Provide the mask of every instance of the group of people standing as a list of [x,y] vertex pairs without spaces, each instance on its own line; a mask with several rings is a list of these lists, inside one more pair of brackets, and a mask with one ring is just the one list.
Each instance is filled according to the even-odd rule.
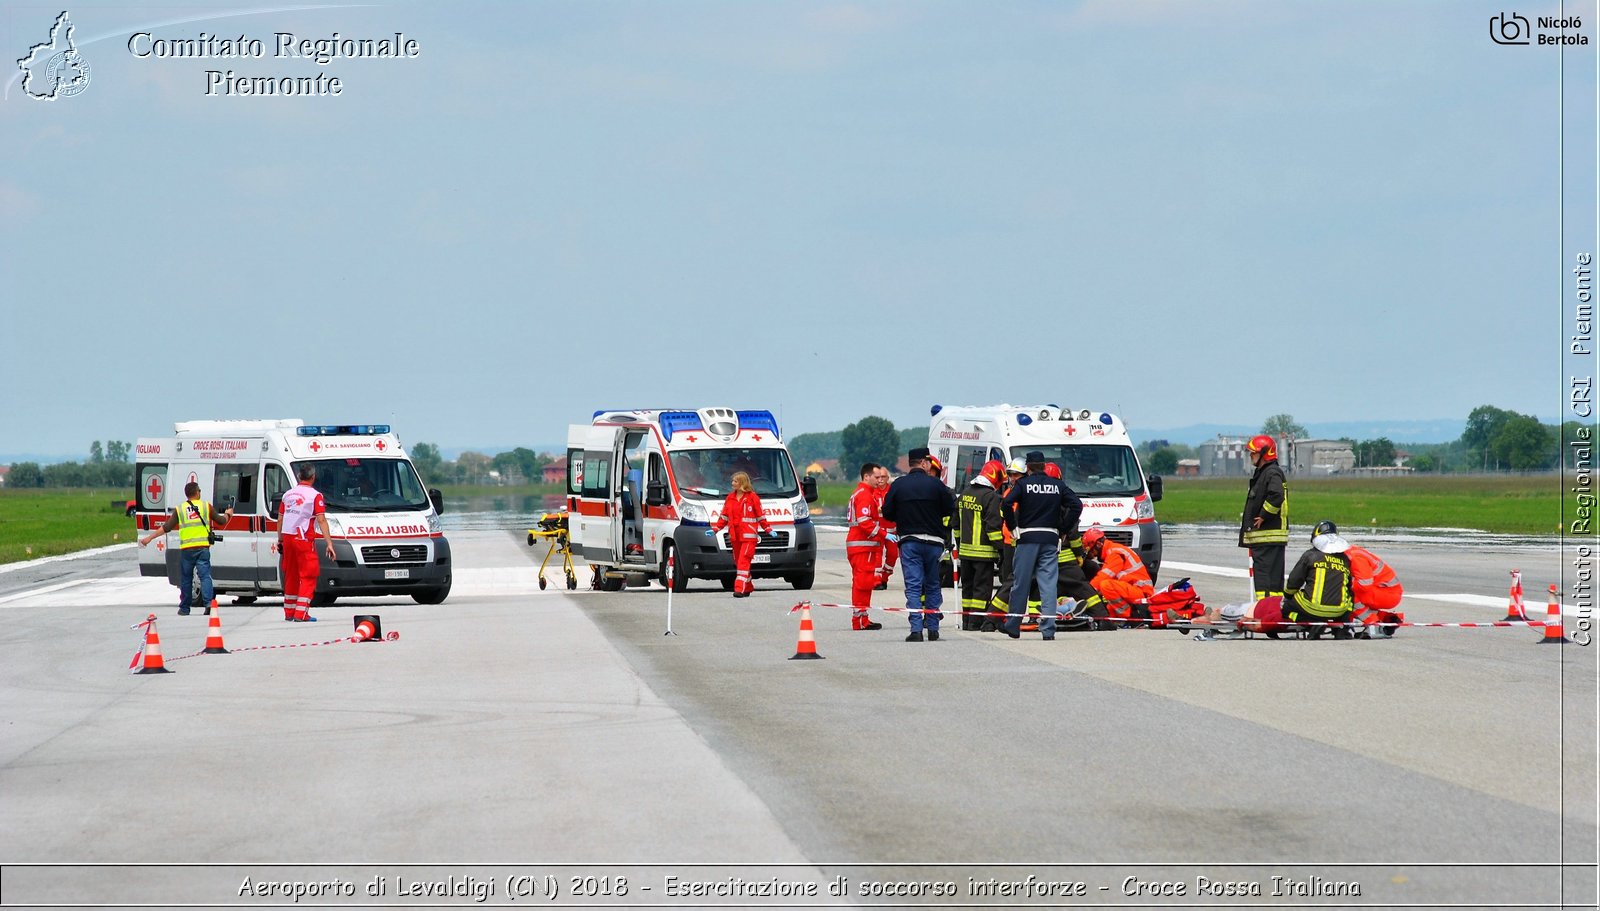
[[[1045,641],[1056,638],[1059,601],[1066,599],[1073,616],[1106,616],[1147,599],[1153,586],[1141,562],[1131,550],[1106,539],[1098,527],[1079,534],[1082,501],[1064,484],[1058,467],[1036,451],[1007,468],[998,461],[987,462],[959,497],[942,482],[942,467],[928,449],[918,447],[908,454],[909,471],[880,494],[888,472],[875,464],[862,465],[861,482],[851,499],[846,548],[852,568],[853,629],[881,629],[869,616],[871,594],[882,580],[880,549],[898,541],[909,627],[907,641],[938,641],[943,602],[941,561],[953,541],[959,562],[963,630],[999,631],[1019,639],[1030,613],[1038,613],[1036,628]],[[1086,574],[1084,561],[1099,558],[1101,568],[1092,579]]]

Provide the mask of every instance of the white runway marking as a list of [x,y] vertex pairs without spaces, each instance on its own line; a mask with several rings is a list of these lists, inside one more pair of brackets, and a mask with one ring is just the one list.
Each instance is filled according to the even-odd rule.
[[82,557],[111,552],[137,546],[133,543],[124,543],[75,552],[68,554],[41,558],[20,562],[0,565],[0,574],[34,567],[44,564],[77,559]]

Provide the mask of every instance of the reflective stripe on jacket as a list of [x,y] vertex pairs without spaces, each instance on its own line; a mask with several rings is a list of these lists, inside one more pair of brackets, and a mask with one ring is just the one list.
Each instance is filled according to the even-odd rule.
[[769,532],[771,528],[764,514],[759,497],[753,491],[730,493],[726,500],[722,511],[712,526],[713,531],[720,531],[725,527],[729,528],[730,544],[743,540],[754,540],[759,538],[759,533]]
[[210,546],[210,533],[211,513],[210,504],[204,501],[194,500],[186,500],[177,510],[180,549],[188,549]]
[[992,487],[975,483],[968,486],[957,500],[957,514],[958,518],[957,543],[961,557],[968,559],[991,560],[999,558],[999,547],[1003,538],[999,495]]
[[884,542],[887,531],[882,520],[880,510],[881,501],[877,489],[868,483],[861,482],[852,494],[848,502],[849,520],[846,542],[847,548],[880,548]]
[[[1240,546],[1287,544],[1289,523],[1286,482],[1283,470],[1276,460],[1264,462],[1256,469],[1251,478],[1241,525]],[[1257,517],[1262,519],[1261,527],[1256,528],[1253,523]]]

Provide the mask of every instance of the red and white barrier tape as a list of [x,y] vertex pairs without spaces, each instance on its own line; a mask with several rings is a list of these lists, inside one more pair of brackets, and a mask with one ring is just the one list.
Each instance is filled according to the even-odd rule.
[[[239,648],[230,648],[229,652],[233,654],[254,651],[323,646],[346,643],[354,644],[363,641],[354,636],[318,642],[267,645]],[[399,632],[390,630],[384,634],[381,641],[393,641],[399,639]],[[191,654],[168,659],[169,662],[187,659],[205,654],[203,650]]]
[[[1513,627],[1525,628],[1562,627],[1564,623],[1532,620],[1517,621],[1453,622],[1367,621],[1357,619],[1349,621],[1279,621],[1277,625],[1288,627],[1327,627],[1359,629],[1371,625],[1419,628],[1480,628]],[[874,606],[869,609],[893,613],[938,613],[956,616],[968,615],[999,619],[1020,616],[1016,614],[984,611],[937,610]],[[1085,614],[1058,614],[1056,619],[1071,618],[1091,619],[1113,623],[1151,624],[1151,618],[1091,617]],[[1229,622],[1210,624],[1189,621],[1169,622],[1157,629],[1212,628],[1223,629],[1229,627]],[[808,605],[813,608],[859,610],[851,605],[828,603],[801,602],[790,609],[791,614]],[[1031,612],[1023,616],[1024,621],[1035,620],[1047,615]]]

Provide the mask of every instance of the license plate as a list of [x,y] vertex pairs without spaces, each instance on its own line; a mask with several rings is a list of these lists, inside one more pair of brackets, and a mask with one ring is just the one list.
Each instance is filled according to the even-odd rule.
[[771,554],[756,554],[752,556],[752,563],[771,563]]
[[409,579],[409,569],[387,569],[384,574],[384,579]]

